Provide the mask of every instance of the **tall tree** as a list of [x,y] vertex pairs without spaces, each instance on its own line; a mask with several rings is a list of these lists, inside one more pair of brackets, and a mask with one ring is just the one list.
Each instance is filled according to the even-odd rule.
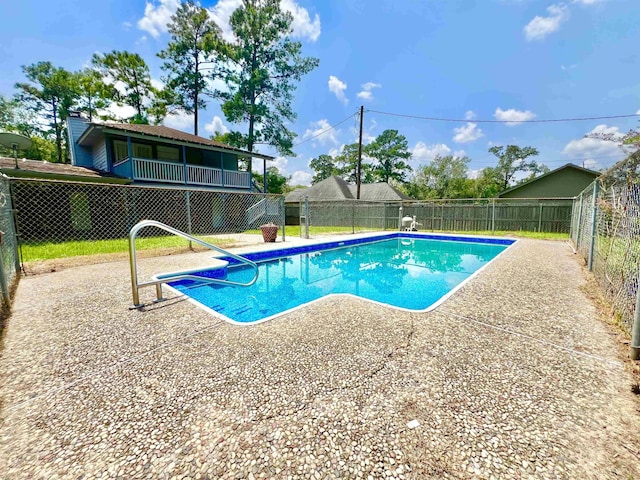
[[[285,194],[292,190],[288,185],[289,178],[286,177],[280,173],[277,167],[272,166],[267,168],[267,192],[264,193]],[[263,174],[253,173],[253,177],[258,185],[264,190],[264,178]]]
[[531,174],[539,174],[545,169],[533,159],[527,161],[528,158],[536,156],[540,153],[533,147],[521,147],[514,145],[505,146],[493,146],[488,150],[499,159],[496,168],[496,175],[500,177],[502,191],[509,188],[514,177],[519,172],[527,172]]
[[412,169],[404,160],[411,158],[411,152],[409,152],[407,139],[396,130],[389,129],[384,131],[372,142],[364,148],[365,153],[376,162],[373,168],[374,174],[377,180],[388,183],[392,179],[399,182],[406,182],[406,176]]
[[495,167],[487,167],[481,170],[473,185],[474,192],[473,196],[480,198],[488,198],[495,197],[496,195],[504,190],[503,185],[503,178],[501,173]]
[[207,108],[203,96],[212,94],[207,86],[205,71],[212,71],[211,65],[214,59],[213,53],[219,40],[220,28],[210,17],[207,9],[195,4],[192,0],[188,0],[180,4],[168,25],[168,30],[171,36],[171,40],[165,49],[157,55],[165,61],[161,68],[168,73],[165,83],[168,90],[172,91],[175,104],[180,110],[194,116],[194,134],[198,136],[198,118],[199,110]]
[[468,178],[468,165],[471,160],[467,157],[458,157],[449,155],[447,156],[436,156],[429,164],[418,169],[414,182],[424,185],[424,192],[427,198],[467,198],[473,195],[472,190],[473,181]]
[[[358,143],[352,143],[354,144],[344,145],[339,155],[335,157],[335,163],[338,170],[337,174],[346,180],[351,183],[356,183],[357,179],[358,151]],[[373,183],[375,179],[373,172],[372,165],[363,161],[361,171],[361,183]]]
[[323,154],[315,158],[310,161],[309,166],[315,173],[312,179],[311,183],[315,184],[333,175],[337,175],[339,172],[334,160],[330,155]]
[[150,70],[142,57],[138,54],[115,50],[102,55],[97,53],[93,55],[92,61],[94,66],[106,77],[110,79],[112,84],[117,88],[116,100],[118,104],[132,106],[137,113],[128,120],[134,123],[148,123],[147,107],[152,103],[155,95],[155,90],[151,82]]
[[13,130],[13,127],[16,121],[16,112],[18,105],[18,101],[14,98],[7,98],[0,94],[0,130]]
[[220,72],[228,90],[215,92],[222,101],[222,109],[227,120],[232,123],[246,123],[248,127],[247,133],[234,132],[232,136],[242,147],[251,152],[257,143],[265,143],[273,146],[281,155],[294,155],[292,150],[295,133],[287,128],[287,123],[295,120],[296,116],[291,106],[296,83],[319,64],[319,59],[301,56],[301,43],[292,41],[289,36],[292,31],[293,15],[280,9],[280,0],[243,0],[241,6],[231,15],[230,24],[236,40],[229,44],[221,45],[219,52],[224,65]]
[[635,184],[640,182],[640,129],[631,129],[627,133],[622,135],[615,133],[598,133],[586,135],[589,138],[593,138],[617,143],[619,146],[628,156],[603,172],[601,180],[605,186],[607,186],[618,183]]
[[117,96],[117,91],[114,86],[105,83],[102,75],[97,70],[90,68],[86,68],[76,74],[78,89],[77,108],[82,112],[86,113],[91,122],[94,116],[97,116],[99,111],[102,111],[109,107],[113,98]]
[[51,133],[55,136],[57,155],[57,162],[62,163],[64,159],[63,150],[63,140],[64,122],[78,95],[78,90],[75,76],[70,72],[62,68],[55,67],[49,62],[39,62],[31,65],[21,67],[29,83],[22,82],[15,85],[19,91],[18,97],[23,104],[32,111],[44,118],[49,130],[42,130],[45,135]]

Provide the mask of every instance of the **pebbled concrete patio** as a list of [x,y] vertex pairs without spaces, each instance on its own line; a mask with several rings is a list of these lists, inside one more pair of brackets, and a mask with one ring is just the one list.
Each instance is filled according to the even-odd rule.
[[[631,382],[610,331],[596,319],[596,310],[582,291],[584,272],[566,243],[522,239],[434,312],[417,314],[392,310],[355,299],[331,298],[252,328],[227,325],[179,297],[135,312],[127,309],[131,302],[127,262],[91,265],[23,278],[17,291],[13,315],[8,321],[0,365],[1,424],[0,429],[0,477],[5,478],[325,478],[640,478],[638,400],[630,391]],[[207,264],[208,252],[141,260],[143,275]],[[420,423],[415,429],[406,425],[413,419]],[[151,288],[142,297],[151,301]]]

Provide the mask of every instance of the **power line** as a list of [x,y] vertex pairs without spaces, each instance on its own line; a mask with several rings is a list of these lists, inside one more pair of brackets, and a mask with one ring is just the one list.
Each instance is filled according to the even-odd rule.
[[[616,158],[620,159],[624,158],[624,154],[622,155],[614,155],[595,157],[574,158],[566,159],[551,159],[553,160],[541,159],[536,160],[541,164],[556,163],[572,163],[576,164],[584,162],[590,160],[611,160]],[[495,166],[495,162],[485,164],[484,161],[480,161],[474,166]],[[472,159],[470,163],[474,163]]]
[[547,123],[570,122],[614,119],[631,118],[640,117],[640,114],[632,114],[603,116],[581,117],[554,119],[544,119],[522,120],[515,121],[513,120],[498,120],[476,119],[462,119],[438,117],[433,117],[413,115],[379,111],[375,110],[366,110],[366,112],[375,113],[383,115],[424,120],[444,122],[453,122],[458,123],[462,122],[483,123],[498,123],[502,124],[507,123]]
[[344,119],[337,123],[324,130],[313,136],[298,143],[293,145],[293,147],[295,147],[301,145],[310,141],[330,131],[357,115],[357,112],[350,115]]

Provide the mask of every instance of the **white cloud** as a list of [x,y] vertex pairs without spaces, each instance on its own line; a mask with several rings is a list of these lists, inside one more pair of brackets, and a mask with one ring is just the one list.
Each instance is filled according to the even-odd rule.
[[218,132],[223,134],[228,132],[229,130],[220,117],[216,115],[209,123],[205,124],[204,129],[212,135]]
[[159,90],[160,90],[164,89],[165,85],[163,82],[154,78],[151,78],[151,85],[155,88]]
[[344,104],[348,104],[348,100],[345,95],[345,91],[348,85],[335,76],[331,75],[328,81],[328,87],[331,92],[334,93],[337,98]]
[[481,129],[477,128],[477,124],[472,122],[467,122],[465,126],[454,128],[454,134],[453,140],[457,143],[467,143],[472,142],[480,138],[484,135]]
[[220,27],[222,38],[227,41],[234,41],[235,39],[229,22],[232,14],[236,9],[242,5],[242,0],[219,0],[216,5],[210,8],[209,11],[210,16],[215,23]]
[[473,120],[477,117],[476,113],[471,110],[467,110],[469,111],[465,112],[465,120]]
[[[285,175],[287,170],[288,158],[280,156],[271,161],[267,161],[266,168],[272,167],[276,167],[281,175]],[[264,170],[264,166],[262,161],[254,161],[252,164],[252,171],[256,173],[263,174]]]
[[636,113],[636,115],[640,115],[640,108]]
[[163,33],[167,31],[167,25],[170,21],[170,17],[174,14],[180,4],[180,0],[159,0],[159,4],[154,1],[147,1],[145,7],[144,15],[137,23],[138,28],[149,33],[152,37],[157,38]]
[[357,95],[357,97],[363,100],[373,100],[373,95],[372,90],[375,88],[381,88],[383,85],[376,83],[372,82],[368,82],[361,85],[362,89]]
[[607,0],[573,0],[572,4],[573,3],[585,5],[593,5],[598,3],[602,3]]
[[549,16],[545,17],[541,16],[537,16],[524,27],[525,38],[529,41],[538,40],[542,40],[548,35],[558,30],[562,24],[569,18],[569,12],[568,7],[564,4],[560,3],[549,6],[547,9]]
[[305,171],[299,170],[294,172],[291,176],[290,185],[295,185],[310,186],[313,175]]
[[525,111],[521,111],[514,109],[503,110],[499,107],[495,110],[494,116],[497,120],[506,122],[506,125],[511,126],[515,126],[525,121],[532,120],[536,115],[532,112],[527,110]]
[[312,128],[307,129],[303,135],[303,139],[314,138],[314,141],[324,145],[337,145],[338,143],[337,134],[339,134],[339,130],[331,129],[331,126],[326,119],[321,119],[316,122],[312,122]]
[[345,145],[343,144],[339,147],[335,147],[330,149],[328,153],[329,155],[330,156],[334,158],[340,155],[341,152]]
[[438,144],[428,145],[421,141],[418,141],[411,151],[412,155],[412,159],[416,164],[420,164],[432,161],[432,160],[438,156],[445,156],[451,154],[451,149],[445,144]]
[[457,150],[453,152],[453,156],[457,158],[462,158],[467,156],[465,150]]
[[288,160],[287,158],[282,156],[277,156],[273,161],[269,162],[267,162],[267,167],[274,166],[278,169],[279,173],[284,175],[285,174],[287,169]]
[[[112,103],[105,111],[104,113],[110,116],[114,117],[119,120],[129,119],[137,114],[137,110],[132,106],[124,105],[120,106],[114,103]],[[102,114],[104,112],[98,112]]]
[[583,160],[586,167],[588,161],[592,165],[598,165],[595,159],[602,157],[608,157],[612,160],[614,156],[624,157],[624,153],[615,141],[607,141],[596,138],[591,138],[587,136],[593,134],[611,135],[614,139],[623,136],[618,127],[610,127],[606,125],[598,125],[584,137],[580,139],[570,141],[563,150],[564,154],[568,155],[571,159],[577,160],[580,164]]
[[125,31],[129,31],[133,25],[131,22],[125,21],[122,24],[122,26]]
[[173,115],[169,115],[163,120],[162,124],[168,127],[188,132],[189,133],[193,133],[193,115],[181,112]]
[[307,39],[314,42],[318,39],[321,33],[321,22],[318,14],[314,14],[313,21],[308,11],[294,2],[293,0],[281,0],[281,6],[282,10],[290,12],[293,16],[292,27],[292,36],[301,39]]
[[[290,12],[293,18],[292,23],[292,37],[302,39],[307,39],[313,42],[317,40],[321,32],[321,23],[318,14],[314,14],[313,20],[308,11],[304,8],[300,6],[293,0],[281,0],[280,4],[283,11]],[[209,8],[210,15],[220,28],[222,36],[227,41],[235,41],[229,21],[232,14],[238,7],[242,5],[242,0],[219,0],[215,6]]]

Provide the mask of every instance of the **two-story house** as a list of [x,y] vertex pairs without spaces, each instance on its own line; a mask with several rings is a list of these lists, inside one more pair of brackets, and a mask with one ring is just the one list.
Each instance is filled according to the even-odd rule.
[[267,161],[274,159],[270,156],[238,149],[216,141],[187,133],[164,126],[114,123],[91,123],[76,112],[72,112],[68,119],[69,142],[72,165],[86,167],[131,179],[133,184],[189,186],[219,190],[256,191],[249,171],[241,171],[242,160],[257,158],[262,160],[265,173]]

